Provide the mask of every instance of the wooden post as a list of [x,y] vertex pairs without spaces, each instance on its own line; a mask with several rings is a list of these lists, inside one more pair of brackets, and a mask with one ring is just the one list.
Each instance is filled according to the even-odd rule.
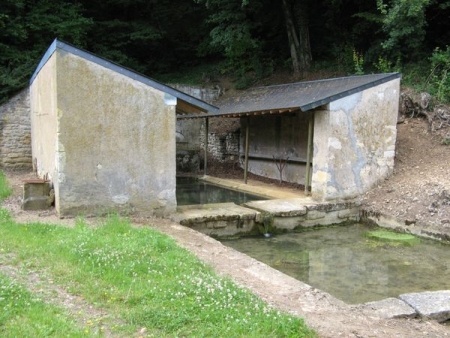
[[208,152],[207,154],[208,148],[208,142],[209,124],[209,120],[206,116],[205,121],[205,130],[204,149],[204,176],[207,176],[207,158]]
[[310,192],[309,187],[311,184],[310,174],[311,172],[312,155],[313,131],[313,127],[314,115],[312,114],[308,124],[308,131],[307,150],[306,167],[305,188],[305,195],[309,195],[311,191]]
[[251,118],[247,117],[246,129],[245,144],[245,156],[244,175],[244,183],[247,184],[248,172],[248,164],[249,146],[249,123],[250,119]]

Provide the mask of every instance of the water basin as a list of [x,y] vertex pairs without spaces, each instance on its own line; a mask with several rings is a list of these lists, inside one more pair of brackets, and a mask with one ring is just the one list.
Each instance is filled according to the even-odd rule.
[[223,240],[224,244],[246,254],[312,286],[327,292],[349,304],[354,304],[394,297],[404,293],[450,289],[450,245],[430,240],[421,239],[413,244],[406,245],[398,242],[381,241],[367,237],[367,232],[380,229],[358,224],[347,226],[332,227],[279,235],[269,238],[264,237]]
[[188,177],[177,177],[176,197],[178,205],[188,205],[201,204],[220,203],[233,202],[239,205],[250,201],[259,200],[264,200],[265,198],[244,192],[228,189],[205,182],[196,178]]

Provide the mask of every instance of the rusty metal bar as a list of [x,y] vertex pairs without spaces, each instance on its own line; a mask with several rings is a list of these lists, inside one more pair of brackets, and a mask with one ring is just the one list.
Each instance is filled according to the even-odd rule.
[[244,183],[247,184],[248,174],[248,166],[249,148],[249,125],[250,119],[251,118],[247,117],[246,129],[245,144],[245,156],[244,175]]
[[209,119],[207,118],[205,118],[205,130],[204,149],[204,176],[207,176],[207,160],[208,142],[209,124]]
[[313,113],[310,119],[309,118],[308,129],[307,151],[306,166],[305,188],[305,195],[309,195],[311,192],[310,188],[311,182],[310,174],[311,174],[312,153],[313,131],[313,125],[314,117]]

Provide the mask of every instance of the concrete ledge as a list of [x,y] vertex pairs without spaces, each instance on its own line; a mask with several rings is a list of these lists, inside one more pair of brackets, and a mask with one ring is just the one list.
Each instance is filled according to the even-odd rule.
[[363,209],[361,212],[361,221],[365,223],[372,223],[384,228],[388,228],[426,238],[448,242],[450,242],[450,229],[438,228],[424,224],[414,224],[406,225],[405,222],[384,214],[367,211]]
[[[230,236],[249,233],[253,231],[255,225],[270,225],[271,231],[284,230],[292,230],[301,227],[323,226],[344,223],[351,221],[355,222],[359,220],[359,209],[350,203],[334,203],[330,204],[322,203],[318,204],[307,198],[295,198],[293,199],[280,199],[248,202],[240,206],[233,203],[225,203],[198,205],[181,206],[177,208],[177,214],[172,218],[181,224],[192,228],[211,236]],[[265,214],[270,214],[273,222],[266,224],[263,218]]]
[[291,199],[280,199],[261,201],[256,201],[245,203],[245,206],[259,211],[262,213],[269,213],[274,217],[273,224],[274,228],[291,230],[300,227],[325,226],[335,224],[344,223],[350,221],[358,222],[360,213],[358,202],[329,203],[319,202],[315,202],[309,198],[295,198]]
[[450,319],[450,290],[442,290],[444,291],[439,291],[403,294],[398,297],[413,308],[415,309],[420,316],[433,319],[442,322]]
[[208,176],[200,178],[203,180],[210,183],[227,188],[262,196],[269,198],[276,199],[284,199],[304,197],[304,193],[303,191],[284,188],[274,185],[272,185],[257,181],[253,180],[248,180],[248,184],[244,184],[243,180],[231,179],[224,179]]
[[304,203],[304,199],[298,198],[300,199],[279,199],[271,200],[255,201],[242,204],[249,208],[257,210],[262,212],[266,212],[271,214],[275,217],[291,217],[302,216],[307,214],[307,209]]
[[177,214],[172,218],[176,221],[185,226],[187,226],[198,231],[211,236],[231,236],[250,232],[255,225],[255,220],[259,212],[254,210],[239,206],[233,203],[219,203],[215,204],[194,205],[184,206],[177,207]]

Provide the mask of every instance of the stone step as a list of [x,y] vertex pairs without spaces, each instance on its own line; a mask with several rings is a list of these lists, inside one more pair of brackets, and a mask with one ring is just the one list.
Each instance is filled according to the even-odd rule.
[[398,297],[412,307],[421,316],[443,322],[450,319],[450,290],[444,290],[440,291],[430,291],[417,293],[413,293],[403,294]]

